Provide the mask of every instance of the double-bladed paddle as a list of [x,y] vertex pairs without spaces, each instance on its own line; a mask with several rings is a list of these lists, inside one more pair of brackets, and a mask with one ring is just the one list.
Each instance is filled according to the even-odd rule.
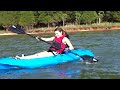
[[[25,32],[25,30],[20,27],[14,26],[14,25],[10,27],[9,30],[15,33],[20,34],[25,34],[31,37],[36,39],[36,37],[32,35]],[[38,38],[39,40],[49,44],[52,44],[49,42],[45,41],[40,38]]]

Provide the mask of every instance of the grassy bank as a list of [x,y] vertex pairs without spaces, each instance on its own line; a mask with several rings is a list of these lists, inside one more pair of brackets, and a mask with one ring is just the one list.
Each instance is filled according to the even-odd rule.
[[[103,23],[99,23],[101,24],[97,23],[92,24],[80,25],[74,25],[70,24],[63,27],[62,25],[61,28],[62,28],[66,31],[68,32],[72,32],[87,31],[94,31],[109,30],[113,30],[120,29],[120,23],[110,23],[107,22]],[[38,34],[45,33],[53,33],[55,28],[57,27],[48,27],[50,28],[45,27],[43,28],[36,28],[29,30],[25,31],[28,33]],[[7,31],[7,32],[2,30],[1,32],[0,30],[0,35],[7,35],[16,34],[9,31]]]
[[[72,25],[67,25],[63,27],[62,25],[61,28],[63,28],[65,31],[70,32],[84,31],[94,31],[107,30],[113,30],[120,29],[120,23],[110,23],[106,22],[108,23],[104,22],[106,23],[99,23],[101,24],[97,23],[93,24],[79,25],[74,25],[70,24]],[[47,27],[45,28],[38,28],[27,31],[27,32],[32,33],[49,33],[53,32],[56,27],[52,27],[48,28]]]

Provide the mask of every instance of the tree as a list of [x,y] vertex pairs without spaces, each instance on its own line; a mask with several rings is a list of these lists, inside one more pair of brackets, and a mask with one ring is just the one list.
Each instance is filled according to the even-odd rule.
[[49,24],[54,22],[54,20],[52,16],[52,13],[54,12],[50,11],[39,11],[39,15],[38,19],[40,23],[44,23],[48,25],[48,29],[50,26]]
[[113,21],[113,19],[111,11],[104,11],[104,15],[103,16],[102,21],[109,22]]
[[111,11],[113,19],[113,21],[118,22],[120,22],[120,11]]
[[101,23],[102,21],[102,19],[104,15],[104,11],[98,11],[98,23]]
[[75,11],[75,21],[76,25],[80,24],[81,20],[81,17],[83,13],[83,11]]
[[82,23],[91,24],[92,22],[96,22],[94,21],[96,20],[98,15],[97,14],[95,11],[83,11],[83,13],[82,13],[80,18]]
[[68,14],[62,11],[58,11],[58,16],[61,21],[62,21],[62,24],[64,27],[65,23],[65,22],[68,16],[66,15]]
[[19,25],[25,27],[27,29],[31,28],[32,25],[35,21],[35,17],[33,11],[20,11]]
[[0,25],[2,25],[6,30],[7,31],[10,25],[14,25],[18,24],[19,18],[19,11],[0,11]]

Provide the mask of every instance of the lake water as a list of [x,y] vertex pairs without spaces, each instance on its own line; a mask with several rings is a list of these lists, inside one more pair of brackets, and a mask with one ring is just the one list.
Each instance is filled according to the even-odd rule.
[[[120,52],[120,30],[114,30],[110,31],[102,31],[88,32],[84,32],[70,33],[70,38],[75,48],[81,48],[90,49],[95,55],[98,60],[100,61],[95,64],[88,64],[82,63],[79,61],[68,62],[63,64],[53,65],[55,66],[49,66],[32,69],[25,69],[19,68],[21,69],[16,69],[0,70],[0,79],[120,79],[120,58],[119,60]],[[19,55],[20,57],[22,54],[29,55],[43,51],[48,49],[49,45],[44,42],[41,41],[39,42],[32,38],[26,35],[13,35],[11,36],[0,36],[0,57],[6,57]],[[40,36],[45,37],[49,37],[53,35],[54,34],[44,35],[38,35]],[[36,36],[38,36],[37,35],[33,35]]]

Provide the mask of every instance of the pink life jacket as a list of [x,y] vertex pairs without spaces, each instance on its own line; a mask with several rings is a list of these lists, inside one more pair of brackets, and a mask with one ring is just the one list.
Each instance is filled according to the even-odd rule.
[[55,51],[61,54],[62,53],[64,52],[64,49],[68,46],[62,42],[62,41],[65,36],[64,35],[60,37],[59,38],[55,37],[52,44],[50,48],[50,50]]

